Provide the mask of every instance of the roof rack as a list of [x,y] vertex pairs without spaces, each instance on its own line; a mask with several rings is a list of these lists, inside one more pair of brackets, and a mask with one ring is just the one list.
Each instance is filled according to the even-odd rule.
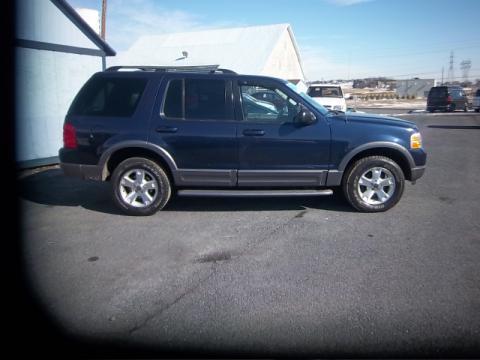
[[120,71],[121,70],[128,69],[140,71],[163,72],[188,72],[199,73],[197,72],[206,73],[210,73],[237,74],[233,71],[228,69],[223,69],[219,68],[219,65],[202,65],[200,66],[113,66],[106,69],[105,71],[108,72]]

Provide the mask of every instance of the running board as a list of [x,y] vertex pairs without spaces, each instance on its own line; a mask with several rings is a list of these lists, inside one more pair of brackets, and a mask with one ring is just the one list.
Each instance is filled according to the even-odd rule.
[[210,189],[206,190],[196,189],[187,189],[185,190],[178,190],[177,193],[180,196],[190,196],[201,197],[205,196],[220,197],[278,197],[301,196],[321,196],[332,195],[333,193],[332,189],[312,190],[214,190]]

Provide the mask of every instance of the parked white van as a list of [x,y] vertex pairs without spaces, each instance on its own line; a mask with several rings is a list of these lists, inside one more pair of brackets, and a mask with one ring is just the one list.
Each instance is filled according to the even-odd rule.
[[314,99],[323,106],[328,109],[346,112],[346,102],[342,90],[340,86],[320,84],[313,84],[308,87],[307,94]]

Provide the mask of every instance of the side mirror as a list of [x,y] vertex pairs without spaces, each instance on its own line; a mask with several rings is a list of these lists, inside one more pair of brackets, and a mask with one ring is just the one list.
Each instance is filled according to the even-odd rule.
[[295,123],[296,123],[301,126],[305,126],[313,124],[316,120],[316,116],[309,110],[305,107],[301,106],[299,111],[295,118]]

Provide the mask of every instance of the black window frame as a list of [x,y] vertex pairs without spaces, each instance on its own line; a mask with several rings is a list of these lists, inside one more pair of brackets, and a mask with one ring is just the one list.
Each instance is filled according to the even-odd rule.
[[[207,77],[196,77],[183,76],[181,77],[169,77],[166,81],[164,88],[164,92],[160,107],[159,115],[163,118],[170,120],[172,120],[202,122],[220,122],[224,121],[231,122],[236,120],[234,113],[234,105],[233,98],[232,79],[222,77],[217,78]],[[186,80],[202,80],[223,81],[225,85],[225,118],[217,119],[185,118],[186,111],[185,104]],[[172,82],[180,80],[182,84],[182,117],[173,117],[165,115],[165,105],[170,85]]]

